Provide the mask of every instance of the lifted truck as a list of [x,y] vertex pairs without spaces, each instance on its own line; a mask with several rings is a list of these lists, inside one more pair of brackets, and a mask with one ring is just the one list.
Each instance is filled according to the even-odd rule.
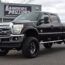
[[3,56],[7,54],[9,50],[14,49],[18,50],[22,50],[22,54],[26,57],[33,58],[37,56],[38,56],[39,52],[39,46],[41,42],[45,48],[51,48],[53,43],[55,43],[62,44],[60,43],[65,42],[65,25],[64,25],[61,23],[59,18],[58,15],[52,13],[44,12],[30,12],[28,13],[24,13],[18,16],[16,19],[9,23],[0,23],[0,56]]

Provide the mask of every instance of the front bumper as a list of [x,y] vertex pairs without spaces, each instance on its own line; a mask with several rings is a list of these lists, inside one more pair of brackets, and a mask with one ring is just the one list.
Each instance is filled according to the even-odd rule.
[[24,38],[24,34],[19,35],[15,35],[11,34],[10,36],[0,36],[0,48],[11,48],[20,47],[22,42]]

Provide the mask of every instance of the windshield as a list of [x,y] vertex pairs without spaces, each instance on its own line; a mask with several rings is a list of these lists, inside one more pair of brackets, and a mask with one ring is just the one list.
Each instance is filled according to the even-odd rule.
[[14,21],[19,21],[24,20],[37,21],[38,19],[39,13],[41,12],[30,12],[28,13],[23,13],[17,17],[16,17]]

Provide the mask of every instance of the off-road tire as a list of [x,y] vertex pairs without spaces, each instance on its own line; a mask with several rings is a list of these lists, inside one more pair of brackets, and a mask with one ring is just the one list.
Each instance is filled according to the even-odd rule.
[[[33,58],[38,56],[39,50],[39,44],[38,40],[34,37],[27,37],[24,42],[23,45],[22,52],[24,57]],[[34,44],[35,50],[33,49],[32,48]],[[31,50],[34,50],[33,54],[32,52],[31,54]],[[33,44],[33,45],[32,46],[32,44]]]

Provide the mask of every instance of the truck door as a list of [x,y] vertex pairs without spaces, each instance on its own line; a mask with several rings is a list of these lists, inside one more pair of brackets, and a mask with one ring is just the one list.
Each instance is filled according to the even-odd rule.
[[48,41],[52,39],[51,33],[52,31],[52,27],[51,29],[52,26],[50,22],[49,15],[50,14],[46,14],[44,13],[41,17],[38,23],[38,26],[37,26],[39,34],[40,37],[38,37],[44,41]]
[[61,40],[62,38],[62,25],[57,15],[50,15],[50,20],[52,28],[53,39],[56,40]]

